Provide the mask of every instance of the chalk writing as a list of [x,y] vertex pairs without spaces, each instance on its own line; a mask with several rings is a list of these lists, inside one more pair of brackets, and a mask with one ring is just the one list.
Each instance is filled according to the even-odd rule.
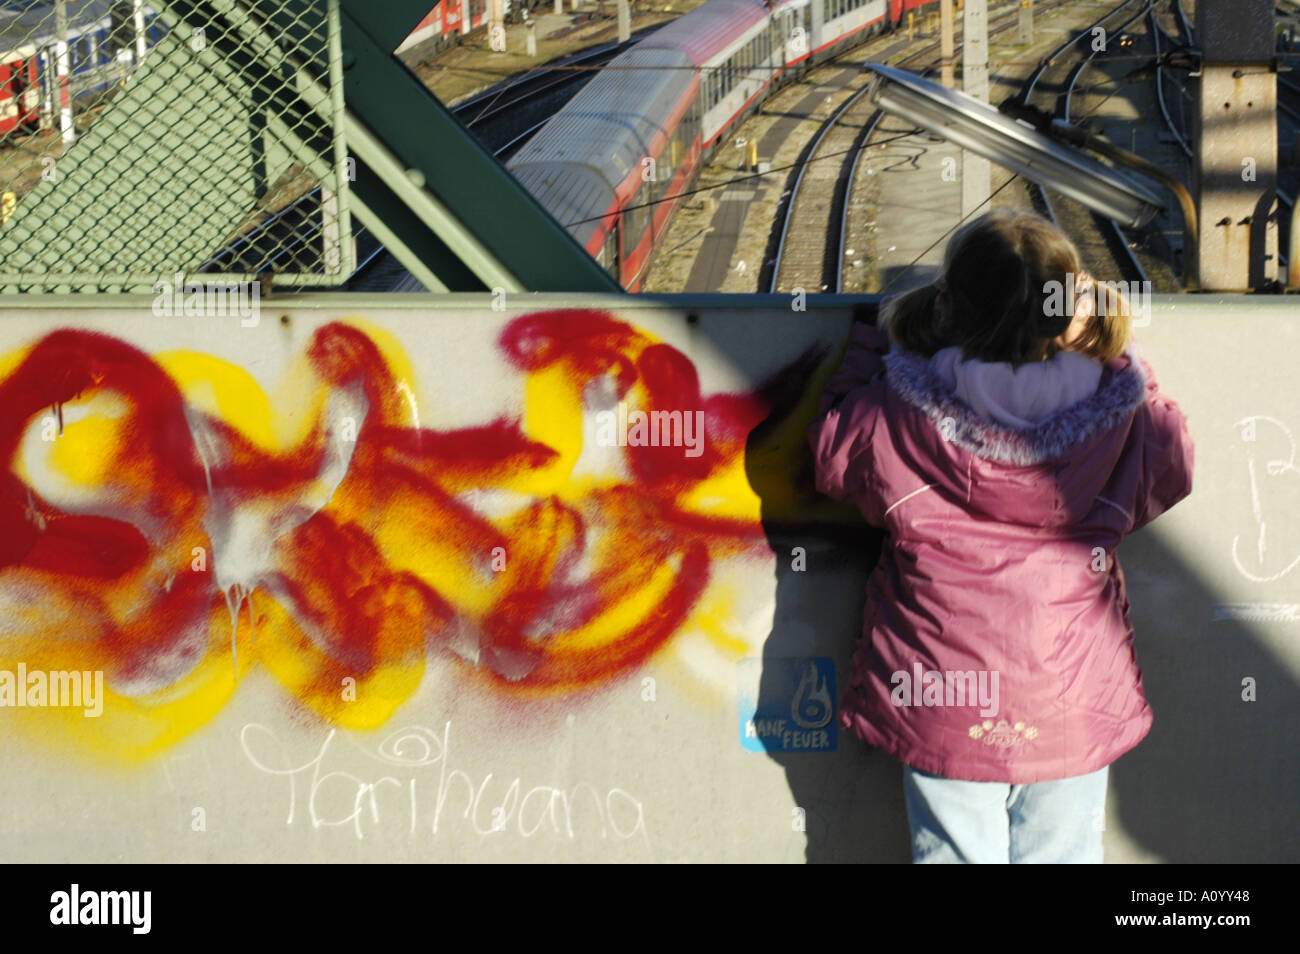
[[357,838],[396,819],[404,820],[411,835],[425,829],[435,836],[457,818],[480,836],[514,832],[527,839],[544,831],[571,839],[598,830],[602,839],[628,840],[647,836],[642,802],[624,789],[612,786],[602,792],[582,781],[567,788],[538,784],[525,789],[521,777],[494,780],[496,773],[488,772],[477,782],[466,772],[451,767],[450,725],[447,721],[440,735],[424,726],[407,726],[387,736],[374,752],[360,751],[387,768],[385,774],[364,776],[338,769],[327,771],[326,766],[336,747],[337,730],[330,729],[313,757],[301,763],[291,762],[281,740],[265,724],[247,723],[239,735],[244,754],[259,772],[288,779],[288,825],[293,825],[303,807],[313,828],[351,826]]
[[[1255,534],[1252,568],[1247,566],[1240,551],[1242,534],[1234,536],[1231,548],[1231,556],[1238,571],[1248,580],[1261,583],[1275,581],[1289,574],[1300,562],[1300,545],[1284,551],[1281,559],[1276,558],[1277,546],[1269,553],[1270,539],[1267,532],[1271,513],[1266,512],[1263,490],[1282,478],[1300,476],[1300,469],[1295,464],[1296,444],[1290,430],[1284,423],[1274,418],[1260,415],[1244,418],[1236,423],[1246,453],[1246,462],[1250,485],[1252,513],[1257,526]],[[1263,459],[1262,473],[1258,462],[1264,456],[1260,451],[1260,424],[1280,433],[1286,445],[1286,456]],[[1279,566],[1282,568],[1270,573],[1269,569]],[[1283,565],[1288,556],[1293,557]]]

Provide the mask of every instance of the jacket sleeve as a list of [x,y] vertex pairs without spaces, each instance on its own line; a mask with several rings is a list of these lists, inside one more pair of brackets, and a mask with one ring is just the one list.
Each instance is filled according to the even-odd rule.
[[875,327],[855,323],[843,360],[821,395],[818,415],[808,428],[817,490],[837,500],[859,504],[870,523],[878,523],[879,515],[873,516],[871,503],[866,494],[871,460],[871,440],[881,413],[880,397],[885,369],[883,357],[889,350],[889,339]]
[[1142,359],[1142,365],[1146,378],[1146,399],[1137,412],[1141,426],[1140,469],[1136,498],[1133,502],[1133,530],[1141,529],[1191,493],[1194,462],[1194,447],[1184,414],[1173,399],[1159,391],[1154,373],[1150,365]]

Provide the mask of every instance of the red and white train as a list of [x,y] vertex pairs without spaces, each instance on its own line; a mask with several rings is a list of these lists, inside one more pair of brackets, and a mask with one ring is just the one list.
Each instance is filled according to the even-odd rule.
[[[48,117],[58,97],[55,76],[59,62],[54,3],[49,0],[0,0],[0,135],[36,131],[44,114]],[[166,31],[165,23],[146,5],[127,0],[77,0],[66,5],[68,25],[64,36],[68,94],[74,99],[96,93],[121,80],[134,63],[159,41]]]
[[938,0],[710,0],[627,49],[571,99],[507,164],[514,174],[608,271],[630,292],[640,289],[653,247],[680,200],[671,198],[687,190],[702,164],[726,134],[779,85],[798,75],[803,69],[874,33],[896,28],[910,14],[938,11]]
[[[122,79],[128,69],[161,39],[166,31],[165,23],[150,6],[130,0],[72,0],[68,1],[67,62],[69,93],[74,99],[98,91]],[[56,97],[53,77],[57,64],[57,42],[54,0],[0,0],[0,137],[13,132],[32,132],[40,126],[43,111],[48,114]],[[463,7],[460,0],[443,0],[435,5],[403,44],[402,49],[431,38],[452,44],[462,32]],[[469,0],[468,9],[471,30],[483,27],[486,21],[486,0]]]
[[483,26],[487,20],[486,0],[469,0],[468,11],[469,27],[464,26],[465,15],[461,0],[441,0],[415,28],[398,49],[399,53],[417,44],[430,40],[440,40],[439,46],[451,43],[460,34]]

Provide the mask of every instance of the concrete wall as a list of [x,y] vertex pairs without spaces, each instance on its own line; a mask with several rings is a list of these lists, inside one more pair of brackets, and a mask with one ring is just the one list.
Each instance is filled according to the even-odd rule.
[[[836,703],[861,619],[861,592],[879,541],[850,515],[810,493],[803,429],[852,318],[844,305],[792,313],[785,299],[678,300],[522,298],[494,310],[485,297],[326,298],[260,301],[258,315],[156,316],[146,298],[132,308],[0,303],[0,432],[8,479],[0,494],[0,670],[102,670],[104,708],[0,708],[0,837],[11,860],[908,860],[899,765],[836,730],[825,703]],[[1194,496],[1121,548],[1155,729],[1114,767],[1106,833],[1108,861],[1300,860],[1300,480],[1293,435],[1300,426],[1293,308],[1244,299],[1161,299],[1139,337],[1163,384],[1187,410],[1199,451]],[[617,446],[624,406],[701,412],[705,439],[694,448]],[[757,695],[759,717],[788,722],[766,745],[744,732]],[[1255,702],[1243,701],[1243,679],[1255,680]]]

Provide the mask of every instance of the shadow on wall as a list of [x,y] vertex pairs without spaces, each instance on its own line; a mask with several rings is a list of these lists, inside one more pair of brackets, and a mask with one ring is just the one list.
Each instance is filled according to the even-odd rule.
[[[1155,716],[1151,734],[1112,766],[1108,814],[1122,829],[1107,833],[1108,859],[1147,855],[1166,862],[1296,862],[1300,854],[1300,687],[1251,622],[1215,620],[1216,586],[1163,541],[1158,521],[1120,545],[1119,555],[1126,577],[1146,694]],[[853,649],[861,632],[865,582],[877,560],[884,535],[865,525],[798,527],[776,519],[760,472],[747,452],[749,480],[764,502],[762,523],[776,558],[776,598],[772,629],[764,645],[760,695],[788,693],[788,658],[828,657],[834,661],[836,716]],[[840,730],[834,752],[766,752],[785,772],[795,802],[803,811],[806,862],[911,861],[900,763]],[[1242,701],[1242,679],[1255,679],[1258,702]],[[811,460],[799,477],[800,492],[812,492]],[[807,569],[799,569],[795,548],[803,548]],[[796,835],[787,861],[798,861]],[[863,313],[858,320],[874,320],[874,313]]]
[[[754,456],[747,452],[746,467],[750,482],[763,501],[763,528],[776,558],[776,588],[772,630],[765,641],[758,699],[790,698],[788,659],[828,658],[833,660],[834,684],[830,694],[835,713],[861,626],[865,584],[879,556],[883,533],[862,523],[847,507],[843,511],[845,522],[837,525],[799,526],[775,517],[765,485],[770,479]],[[909,862],[911,857],[902,787],[902,764],[838,729],[833,716],[826,731],[836,730],[835,751],[787,752],[768,747],[767,756],[783,767],[796,805],[802,810],[803,835],[796,832],[790,844],[803,848],[803,859],[793,849],[785,861],[834,862]],[[816,500],[810,456],[805,450],[796,482],[798,497]],[[863,307],[854,317],[874,323],[875,307]]]
[[[1256,623],[1215,619],[1216,588],[1161,539],[1159,520],[1120,546],[1120,561],[1126,572],[1138,657],[1155,724],[1146,739],[1116,763],[1110,777],[1111,813],[1137,845],[1167,861],[1188,863],[1291,862],[1300,861],[1300,689],[1284,662],[1260,639]],[[1244,702],[1242,680],[1255,679],[1257,702]],[[1294,632],[1296,623],[1281,624]]]

